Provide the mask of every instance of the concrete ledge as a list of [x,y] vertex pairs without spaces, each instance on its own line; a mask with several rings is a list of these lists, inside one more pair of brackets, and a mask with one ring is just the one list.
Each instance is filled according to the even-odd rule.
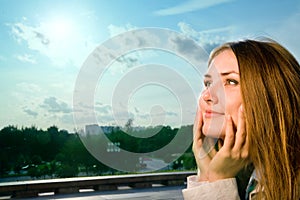
[[179,186],[184,184],[184,180],[167,180],[169,181],[164,181],[163,184],[167,186]]
[[135,188],[151,188],[152,187],[152,183],[148,182],[139,182],[135,183],[129,184],[130,187]]
[[93,189],[96,191],[105,191],[118,190],[118,189],[117,185],[97,185],[96,187],[95,185]]
[[11,196],[13,198],[24,198],[37,197],[39,193],[39,191],[37,190],[30,190],[28,191],[14,191]]
[[55,194],[63,194],[78,193],[79,192],[79,188],[75,187],[71,187],[69,188],[58,188],[55,192]]
[[53,192],[56,194],[77,193],[80,189],[84,189],[91,188],[97,191],[113,190],[117,190],[119,186],[128,186],[134,188],[147,188],[152,187],[152,184],[160,184],[170,186],[174,186],[183,185],[186,180],[187,176],[197,174],[194,172],[170,172],[166,173],[152,173],[144,174],[122,175],[108,176],[86,177],[75,178],[55,179],[32,181],[10,182],[4,183],[0,183],[0,197],[4,195],[6,196],[9,195],[13,197],[19,198],[26,197],[35,197],[44,192]]

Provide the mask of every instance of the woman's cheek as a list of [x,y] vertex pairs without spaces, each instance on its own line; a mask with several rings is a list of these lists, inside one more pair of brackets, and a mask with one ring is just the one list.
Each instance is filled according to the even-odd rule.
[[214,118],[206,119],[204,118],[202,129],[203,134],[208,137],[217,138],[224,138],[225,136],[225,130],[226,125],[225,120],[225,116],[223,117]]
[[234,109],[234,113],[233,111],[230,115],[232,119],[234,127],[236,128],[238,123],[238,111],[241,104],[239,104],[239,106]]

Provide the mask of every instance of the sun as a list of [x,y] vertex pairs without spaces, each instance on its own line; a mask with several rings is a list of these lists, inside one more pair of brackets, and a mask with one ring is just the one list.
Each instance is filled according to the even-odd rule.
[[53,19],[46,23],[46,31],[48,36],[50,40],[58,42],[65,40],[71,36],[73,31],[73,25],[72,21],[66,18],[62,17],[58,17],[54,19]]
[[58,15],[58,14],[53,17],[49,17],[45,20],[40,23],[40,27],[36,32],[41,35],[35,40],[40,44],[40,39],[43,39],[41,47],[41,51],[49,57],[50,57],[53,62],[55,66],[62,66],[71,61],[75,59],[76,50],[76,46],[78,46],[78,39],[80,36],[78,31],[78,25],[73,18],[66,15]]

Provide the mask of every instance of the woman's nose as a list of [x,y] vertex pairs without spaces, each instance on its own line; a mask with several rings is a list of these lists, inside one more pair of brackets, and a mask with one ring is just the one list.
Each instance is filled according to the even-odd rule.
[[207,88],[202,92],[201,97],[206,103],[211,104],[216,104],[218,99],[216,94],[212,88]]

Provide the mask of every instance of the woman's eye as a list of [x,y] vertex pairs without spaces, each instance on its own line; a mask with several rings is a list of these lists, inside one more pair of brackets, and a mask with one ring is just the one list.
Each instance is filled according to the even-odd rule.
[[227,79],[225,84],[228,85],[237,85],[239,82],[233,79]]
[[210,81],[204,81],[204,86],[206,87],[210,87],[212,84],[212,82]]

